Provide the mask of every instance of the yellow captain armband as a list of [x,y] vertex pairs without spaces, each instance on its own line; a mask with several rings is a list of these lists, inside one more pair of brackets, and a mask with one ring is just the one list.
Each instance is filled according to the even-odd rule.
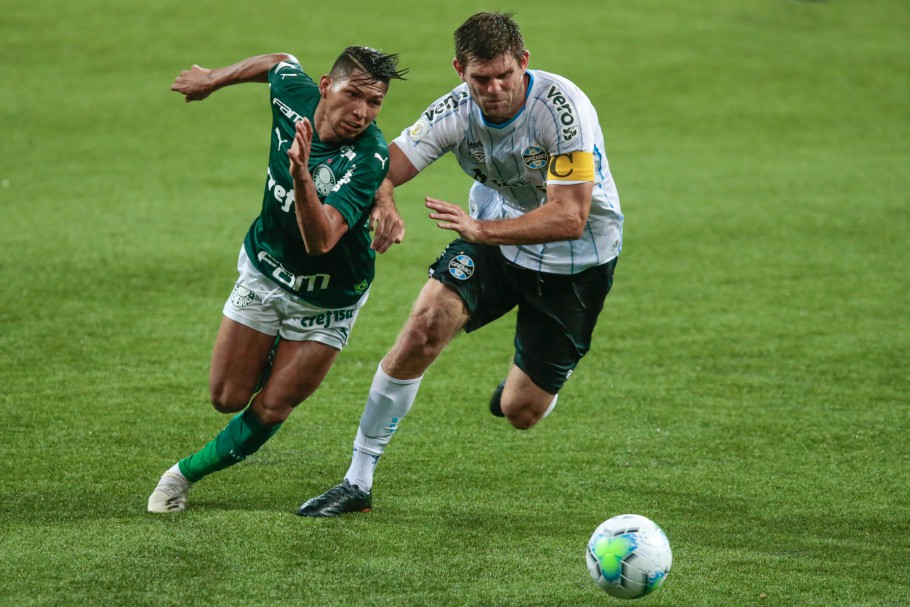
[[548,182],[556,181],[573,182],[594,182],[594,160],[592,152],[579,151],[571,153],[553,156],[549,162],[547,178]]

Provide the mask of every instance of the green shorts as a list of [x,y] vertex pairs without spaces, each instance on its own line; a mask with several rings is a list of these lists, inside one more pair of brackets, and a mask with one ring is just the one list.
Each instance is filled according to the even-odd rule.
[[465,331],[472,332],[499,318],[517,306],[514,363],[527,374],[537,386],[551,394],[557,394],[581,359],[589,351],[595,324],[612,285],[616,259],[573,275],[543,273],[523,268],[508,262],[502,255],[498,246],[475,244],[457,238],[429,268],[429,275],[455,291],[465,303],[469,316]]

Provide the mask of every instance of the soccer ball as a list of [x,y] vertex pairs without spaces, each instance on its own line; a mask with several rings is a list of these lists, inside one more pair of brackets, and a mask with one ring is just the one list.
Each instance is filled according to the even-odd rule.
[[633,514],[624,514],[608,519],[597,527],[587,544],[586,557],[589,573],[598,586],[612,596],[625,599],[632,599],[644,596],[660,587],[664,582],[672,564],[672,555],[669,541],[661,528],[647,517]]

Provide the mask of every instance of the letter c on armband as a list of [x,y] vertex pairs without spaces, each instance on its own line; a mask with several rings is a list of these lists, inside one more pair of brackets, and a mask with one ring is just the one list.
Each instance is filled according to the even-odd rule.
[[579,151],[566,154],[556,155],[551,158],[548,169],[548,181],[587,182],[594,182],[594,161],[592,152]]

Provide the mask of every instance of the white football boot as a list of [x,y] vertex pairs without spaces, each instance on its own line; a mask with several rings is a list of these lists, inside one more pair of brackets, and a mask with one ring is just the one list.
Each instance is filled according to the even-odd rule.
[[157,485],[148,500],[148,511],[155,513],[170,513],[184,511],[188,492],[192,484],[177,469],[173,468],[166,471],[161,477]]

